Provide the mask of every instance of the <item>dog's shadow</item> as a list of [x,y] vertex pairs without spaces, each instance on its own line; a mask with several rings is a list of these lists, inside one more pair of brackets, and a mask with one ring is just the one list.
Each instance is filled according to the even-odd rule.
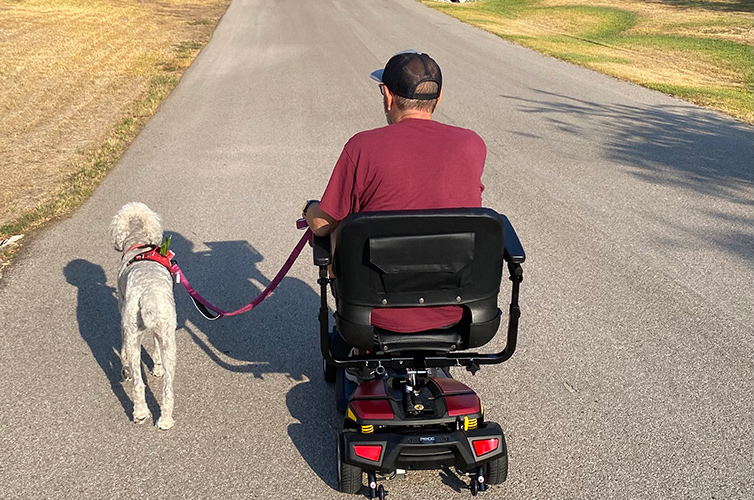
[[[102,267],[82,259],[77,259],[68,263],[63,270],[67,282],[78,289],[76,314],[81,336],[88,344],[92,354],[108,380],[112,390],[127,416],[131,418],[133,406],[131,400],[123,386],[121,374],[122,366],[116,350],[120,350],[121,342],[118,306],[114,288],[106,286],[106,276]],[[146,398],[152,412],[159,411],[154,397],[147,386]]]
[[[327,484],[336,488],[334,461],[321,461],[323,449],[335,457],[335,439],[339,416],[335,407],[334,389],[323,381],[317,317],[319,296],[310,285],[296,278],[286,277],[270,297],[251,312],[210,322],[201,316],[181,286],[177,284],[175,296],[179,329],[184,329],[200,349],[222,369],[248,374],[262,380],[267,373],[283,373],[302,383],[296,384],[285,396],[291,416],[299,420],[288,427],[289,437],[311,469]],[[271,281],[257,266],[264,257],[247,241],[225,241],[204,243],[208,250],[194,250],[194,244],[179,234],[166,231],[172,238],[171,247],[182,270],[204,297],[217,306],[230,309],[242,306],[258,295]],[[67,281],[78,289],[77,318],[81,336],[87,343],[127,416],[131,418],[133,404],[122,383],[121,371],[122,365],[117,353],[121,347],[120,322],[115,288],[106,285],[106,275],[101,266],[78,258],[68,263],[63,271]],[[159,415],[159,406],[147,383],[145,398],[153,415]],[[151,359],[143,347],[142,358],[148,369]],[[300,259],[309,259],[311,250],[306,246]],[[275,256],[275,267],[283,264],[285,256]],[[316,268],[312,265],[312,275],[316,277]],[[331,432],[322,433],[322,428],[328,428]],[[152,340],[147,337],[142,340],[148,343]]]

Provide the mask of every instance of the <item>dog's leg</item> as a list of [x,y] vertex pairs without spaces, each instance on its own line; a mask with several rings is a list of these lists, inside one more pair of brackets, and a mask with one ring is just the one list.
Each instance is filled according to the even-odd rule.
[[125,347],[121,351],[120,356],[122,365],[122,369],[121,373],[123,381],[127,382],[132,380],[132,371],[129,364],[127,356],[127,351]]
[[121,373],[123,381],[127,382],[132,379],[132,370],[130,366],[130,360],[128,352],[128,347],[126,338],[129,327],[125,316],[122,316],[121,321],[121,341],[122,339],[120,357],[122,368]]
[[176,357],[175,324],[169,324],[164,327],[157,337],[161,345],[164,364],[163,390],[161,408],[161,414],[156,425],[159,429],[166,430],[172,428],[174,424],[173,416],[174,398],[173,386],[176,362]]
[[142,378],[141,367],[141,331],[132,331],[127,335],[126,342],[126,352],[128,356],[128,363],[132,372],[133,390],[133,418],[134,422],[139,424],[145,422],[147,418],[151,416],[145,398],[145,385]]
[[159,335],[154,335],[154,346],[153,365],[152,375],[156,377],[162,377],[164,374],[164,370],[161,351]]

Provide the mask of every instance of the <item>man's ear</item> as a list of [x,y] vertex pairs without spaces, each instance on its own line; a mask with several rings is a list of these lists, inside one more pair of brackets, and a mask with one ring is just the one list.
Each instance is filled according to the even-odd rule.
[[391,110],[394,103],[394,96],[390,90],[385,86],[384,88],[383,86],[384,92],[385,102],[386,106],[386,110],[389,111]]
[[443,97],[443,89],[440,89],[440,92],[435,105],[435,110],[440,103]]

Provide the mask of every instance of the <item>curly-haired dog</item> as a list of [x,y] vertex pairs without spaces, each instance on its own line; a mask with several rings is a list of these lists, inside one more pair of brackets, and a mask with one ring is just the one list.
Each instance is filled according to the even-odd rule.
[[151,260],[134,260],[135,257],[159,246],[163,237],[160,216],[141,203],[133,202],[125,205],[113,219],[110,228],[110,235],[116,250],[123,252],[118,272],[117,288],[122,330],[122,345],[121,356],[124,380],[133,380],[133,419],[135,423],[142,423],[151,415],[145,400],[145,386],[141,372],[141,342],[143,334],[151,332],[155,340],[153,376],[163,376],[163,391],[160,417],[156,424],[159,429],[169,429],[175,424],[172,416],[174,404],[173,384],[176,360],[175,328],[177,323],[171,271],[161,263]]

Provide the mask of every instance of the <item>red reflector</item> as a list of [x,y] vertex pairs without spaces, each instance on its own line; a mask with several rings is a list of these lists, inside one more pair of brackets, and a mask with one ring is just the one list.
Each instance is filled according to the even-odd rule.
[[477,440],[472,442],[477,456],[481,456],[497,449],[499,442],[498,438],[490,438],[492,439]]
[[382,449],[382,446],[378,445],[354,445],[354,451],[356,455],[360,457],[368,460],[377,462],[379,461]]

